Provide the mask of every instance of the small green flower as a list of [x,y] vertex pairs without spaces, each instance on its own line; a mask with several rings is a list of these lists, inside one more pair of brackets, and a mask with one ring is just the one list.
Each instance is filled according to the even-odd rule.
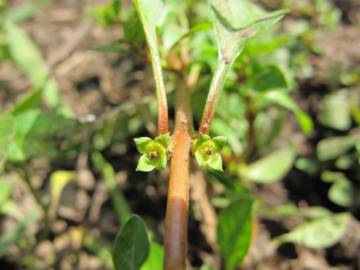
[[213,139],[207,135],[203,134],[194,142],[193,146],[195,154],[195,157],[199,165],[204,168],[212,169],[220,171],[223,171],[222,162],[222,158],[220,152],[227,142],[227,140],[225,137],[221,136],[214,137]]
[[166,133],[168,134],[161,135],[155,138],[154,140],[148,137],[144,137],[136,138],[134,140],[136,144],[138,150],[142,155],[139,160],[136,170],[141,171],[148,172],[154,169],[161,170],[165,169],[167,164],[167,150],[169,146],[170,142],[170,133]]

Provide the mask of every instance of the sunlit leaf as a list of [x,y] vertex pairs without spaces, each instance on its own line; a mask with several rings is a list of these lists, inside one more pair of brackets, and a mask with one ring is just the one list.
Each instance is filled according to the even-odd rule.
[[353,147],[355,146],[355,145],[358,141],[360,137],[358,137],[360,136],[355,134],[355,135],[344,136],[340,137],[334,137],[325,139],[321,141],[320,142],[317,146],[317,157],[322,161],[326,161],[330,160],[335,159],[344,154]]
[[287,92],[279,91],[270,91],[264,95],[264,98],[269,101],[273,103],[277,104],[293,112],[295,115],[302,129],[305,134],[309,134],[312,133],[313,129],[313,124],[312,120],[309,115],[303,112],[293,99],[291,98]]
[[42,95],[42,90],[36,90],[29,93],[29,94],[17,102],[13,108],[12,112],[14,115],[18,114],[27,110],[39,108],[38,107],[41,101]]
[[150,253],[147,259],[141,268],[141,270],[151,270],[162,269],[163,265],[163,258],[164,254],[163,247],[159,244],[153,241],[150,244]]
[[58,206],[61,196],[62,192],[66,185],[72,181],[74,181],[76,175],[74,171],[60,171],[60,170],[52,173],[50,177],[50,188],[52,203],[52,207],[54,208],[54,212]]
[[11,56],[19,67],[21,68],[32,83],[35,89],[39,89],[43,87],[49,74],[48,69],[43,59],[39,50],[25,32],[20,28],[16,25],[8,21],[5,25],[5,29],[6,37],[10,50]]
[[285,176],[292,167],[296,154],[295,150],[293,146],[290,145],[274,152],[267,156],[245,167],[241,167],[239,173],[240,171],[241,176],[248,180],[250,180],[259,183],[266,183],[273,182],[279,180]]
[[351,114],[350,107],[349,94],[347,90],[341,90],[329,95],[324,98],[323,103],[323,108],[318,117],[320,122],[324,125],[338,130],[346,130],[350,128],[351,124]]
[[309,221],[294,228],[290,232],[279,237],[275,239],[275,243],[280,243],[291,242],[300,244],[312,248],[326,248],[331,246],[339,242],[346,230],[347,226],[350,216],[348,213],[341,213]]
[[31,3],[23,5],[17,8],[9,10],[6,14],[6,18],[14,23],[19,23],[28,19],[35,15],[38,11],[42,9],[49,1],[50,0],[36,0]]
[[114,264],[116,270],[135,270],[139,269],[146,260],[149,255],[150,249],[150,245],[145,225],[142,219],[138,215],[134,215],[128,219],[128,220],[121,229],[115,239],[113,257]]
[[248,0],[211,0],[211,9],[213,13],[213,20],[215,31],[219,46],[220,55],[231,62],[237,57],[244,47],[247,40],[255,35],[259,32],[279,21],[284,16],[286,12],[282,10],[270,13],[264,11],[250,1]]

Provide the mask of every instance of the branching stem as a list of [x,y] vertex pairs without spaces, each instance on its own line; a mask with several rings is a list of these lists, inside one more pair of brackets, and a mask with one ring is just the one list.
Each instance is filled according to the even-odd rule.
[[165,250],[164,263],[164,270],[184,270],[186,266],[187,242],[188,218],[189,192],[189,166],[191,139],[191,133],[193,128],[192,121],[192,114],[190,104],[190,91],[186,88],[184,82],[176,91],[176,115],[175,130],[173,136],[174,148],[170,168],[170,175],[168,191],[168,195],[165,225],[165,240],[164,246]]

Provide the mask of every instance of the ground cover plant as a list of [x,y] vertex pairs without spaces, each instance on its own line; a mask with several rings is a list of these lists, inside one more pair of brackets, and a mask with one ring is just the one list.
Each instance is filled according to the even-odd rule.
[[355,2],[317,0],[299,1],[175,1],[120,0],[70,3],[65,1],[0,1],[0,171],[0,257],[0,267],[6,269],[311,269],[354,269],[358,268],[359,224],[359,79],[358,52],[353,49],[358,42],[359,11]]

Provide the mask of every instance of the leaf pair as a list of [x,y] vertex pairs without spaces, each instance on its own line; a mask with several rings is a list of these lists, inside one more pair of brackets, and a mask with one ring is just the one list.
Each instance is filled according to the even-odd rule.
[[136,170],[139,171],[149,172],[155,169],[162,170],[166,168],[168,157],[168,150],[170,143],[170,133],[166,133],[166,134],[158,136],[154,140],[148,137],[144,137],[136,138],[134,140],[136,144],[138,150],[142,155],[139,160]]

